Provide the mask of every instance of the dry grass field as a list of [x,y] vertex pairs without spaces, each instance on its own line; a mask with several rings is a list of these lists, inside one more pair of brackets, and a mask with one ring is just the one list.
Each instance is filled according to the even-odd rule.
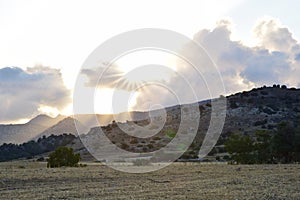
[[99,164],[90,164],[86,167],[78,168],[68,168],[46,169],[46,163],[20,161],[12,162],[0,163],[0,199],[240,199],[300,199],[300,165],[238,165],[216,164],[184,163],[175,163],[161,170],[144,174],[132,174],[116,171],[106,166]]

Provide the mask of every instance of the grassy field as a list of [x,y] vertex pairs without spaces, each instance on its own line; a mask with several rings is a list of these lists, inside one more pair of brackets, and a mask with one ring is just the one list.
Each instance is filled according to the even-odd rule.
[[86,167],[80,168],[69,168],[47,169],[45,163],[20,161],[18,162],[12,162],[0,163],[0,199],[240,199],[300,199],[300,165],[237,165],[215,164],[183,163],[175,163],[168,167],[158,171],[144,174],[132,174],[119,172],[100,164],[94,165],[91,164]]

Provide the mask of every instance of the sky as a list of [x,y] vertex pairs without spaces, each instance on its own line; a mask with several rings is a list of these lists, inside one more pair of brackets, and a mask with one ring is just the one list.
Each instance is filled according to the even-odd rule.
[[[207,1],[196,0],[186,1],[157,0],[147,1],[130,0],[126,1],[82,1],[30,0],[26,1],[16,0],[0,0],[0,99],[1,123],[10,123],[23,122],[37,115],[42,113],[54,116],[58,114],[70,115],[73,111],[72,100],[75,83],[80,79],[83,88],[87,91],[95,91],[95,105],[91,107],[98,113],[122,112],[128,110],[146,110],[158,105],[166,106],[178,103],[178,97],[186,97],[186,102],[190,102],[194,97],[187,98],[185,87],[179,75],[188,76],[189,84],[194,88],[205,85],[191,70],[187,63],[162,51],[145,50],[128,54],[114,63],[114,69],[104,75],[104,80],[109,80],[102,84],[101,88],[95,89],[97,77],[93,76],[105,66],[98,66],[85,71],[81,69],[84,63],[93,50],[109,39],[124,32],[143,28],[157,28],[171,30],[183,35],[198,43],[200,43],[213,62],[217,66],[223,80],[224,90],[217,90],[217,86],[212,83],[210,87],[224,95],[275,83],[284,84],[290,87],[300,87],[300,40],[299,13],[300,5],[296,0],[278,1],[239,0],[219,1],[215,0]],[[122,80],[133,82],[148,82],[158,80],[167,85],[169,90],[154,85],[134,90],[129,88],[112,86],[109,81]],[[194,61],[199,58],[191,44],[187,44],[182,51]],[[196,91],[197,101],[213,97],[206,91]],[[114,106],[115,99],[114,95],[123,102],[121,106]],[[156,64],[157,66],[152,65],[138,70],[139,65]],[[88,113],[94,111],[83,108],[80,113]],[[200,61],[209,66],[213,64]],[[119,100],[115,105],[121,105]]]

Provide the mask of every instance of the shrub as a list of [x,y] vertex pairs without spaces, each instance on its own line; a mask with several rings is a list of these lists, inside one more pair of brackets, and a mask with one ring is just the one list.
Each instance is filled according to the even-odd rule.
[[153,137],[153,140],[161,140],[161,138],[157,136]]
[[124,149],[124,150],[129,148],[129,145],[125,143],[121,143],[121,148]]
[[167,129],[165,132],[167,137],[172,139],[176,136],[176,132],[175,131],[171,129]]
[[260,93],[263,95],[268,95],[268,92],[266,91],[261,91]]
[[41,157],[36,160],[36,161],[41,162],[45,160],[44,157]]
[[230,160],[230,156],[229,155],[225,155],[224,157],[223,155],[223,159],[227,161]]
[[149,149],[153,149],[154,148],[153,144],[149,144],[147,145]]
[[142,147],[143,152],[147,152],[148,150],[148,148],[144,146],[143,149]]
[[282,121],[277,126],[277,130],[272,131],[262,130],[256,131],[254,139],[246,135],[232,135],[225,143],[225,148],[230,155],[232,160],[239,164],[268,163],[296,163],[300,161],[300,127],[298,123],[294,123],[287,121]]
[[139,141],[135,138],[133,138],[130,140],[130,144],[137,144],[138,142]]
[[234,101],[230,101],[230,108],[233,109],[238,108],[238,106],[236,102]]
[[234,160],[238,163],[243,164],[250,164],[254,163],[254,158],[252,153],[254,150],[253,140],[248,136],[236,135],[231,135],[229,139],[225,143],[225,148],[231,156],[233,160]]
[[266,107],[264,109],[263,107],[263,112],[270,115],[275,114],[277,113],[271,109],[272,108]]
[[58,147],[54,152],[49,155],[49,159],[46,161],[48,161],[47,166],[48,167],[52,168],[65,166],[72,167],[77,167],[80,160],[80,155],[79,153],[75,154],[74,153],[72,148],[64,147]]
[[263,120],[254,122],[254,126],[258,126],[265,125],[267,123],[267,119],[265,119]]

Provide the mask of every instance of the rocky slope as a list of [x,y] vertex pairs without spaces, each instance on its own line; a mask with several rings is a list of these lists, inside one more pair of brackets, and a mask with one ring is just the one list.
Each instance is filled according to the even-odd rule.
[[[111,157],[111,159],[120,158],[119,155],[114,155],[110,152],[116,148],[126,150],[126,152],[122,155],[124,159],[129,158],[132,153],[136,155],[143,153],[151,155],[154,151],[166,146],[172,141],[179,129],[183,140],[191,136],[189,133],[196,132],[195,138],[189,147],[182,145],[178,145],[170,148],[176,151],[187,150],[183,157],[194,158],[198,156],[199,150],[207,133],[211,119],[218,115],[226,115],[224,126],[218,141],[217,145],[221,145],[232,133],[253,135],[258,130],[274,130],[279,122],[284,121],[291,121],[295,122],[300,119],[300,89],[293,88],[289,89],[284,86],[275,85],[272,87],[263,87],[231,95],[226,98],[226,112],[221,114],[216,109],[212,114],[212,102],[216,103],[226,97],[223,97],[209,101],[200,102],[195,104],[200,111],[199,122],[196,115],[194,116],[198,126],[197,130],[192,124],[186,124],[180,128],[181,121],[187,117],[184,106],[174,106],[165,109],[165,113],[160,110],[155,111],[151,111],[152,120],[149,120],[149,113],[145,112],[134,112],[131,116],[132,121],[125,121],[128,114],[121,114],[116,117],[114,122],[109,124],[114,118],[106,115],[105,118],[100,115],[96,118],[92,115],[86,115],[76,116],[76,122],[81,130],[82,135],[74,140],[69,146],[80,152],[84,160],[89,160],[94,159],[89,153],[87,149],[101,149],[99,158],[104,158]],[[13,134],[21,135],[29,133],[30,128],[35,130],[34,134],[40,130],[43,130],[34,136],[40,137],[45,136],[76,132],[73,118],[65,118],[53,126],[49,127],[45,130],[45,123],[38,125],[32,122],[43,121],[41,117],[32,121],[24,125],[11,125],[15,129],[10,139],[13,140]],[[5,139],[0,141],[9,141],[9,138],[4,137],[5,134],[0,134],[1,137]],[[206,142],[214,144],[215,141],[209,137]],[[0,126],[0,132],[5,129]],[[109,139],[109,143],[114,145],[108,145],[107,139]],[[22,141],[22,138],[17,141]]]
[[[226,97],[227,105],[225,122],[219,139],[217,145],[222,144],[232,133],[254,135],[255,131],[260,130],[274,130],[279,122],[284,121],[297,121],[300,117],[300,90],[293,88],[289,89],[284,86],[275,85],[272,87],[265,87],[254,89],[250,91],[239,93]],[[124,154],[123,158],[129,157],[131,153],[150,153],[167,145],[174,137],[169,135],[178,131],[179,125],[182,119],[182,114],[180,105],[165,109],[167,114],[166,121],[162,129],[159,129],[157,124],[153,123],[148,120],[142,120],[133,122],[119,123],[115,123],[105,126],[92,128],[88,134],[81,139],[89,144],[89,148],[95,149],[96,146],[101,146],[102,151],[100,157],[109,157],[111,153],[109,146],[101,135],[102,130],[106,136],[116,147],[126,150],[130,153]],[[209,127],[210,120],[213,115],[210,101],[199,102],[199,109],[201,112],[197,134],[193,142],[183,157],[187,157],[192,158],[197,156],[201,145]],[[143,127],[147,127],[147,130],[156,130],[156,134],[146,138],[134,137],[142,134]],[[80,149],[82,154],[88,154],[78,140],[74,149]],[[186,131],[182,134],[188,134],[192,131],[192,127],[185,127]],[[107,153],[105,150],[105,145],[107,145]],[[215,142],[209,140],[205,142],[209,142]],[[213,100],[218,102],[218,99]],[[183,147],[175,147],[178,148],[185,148]],[[132,126],[135,124],[139,126]]]

